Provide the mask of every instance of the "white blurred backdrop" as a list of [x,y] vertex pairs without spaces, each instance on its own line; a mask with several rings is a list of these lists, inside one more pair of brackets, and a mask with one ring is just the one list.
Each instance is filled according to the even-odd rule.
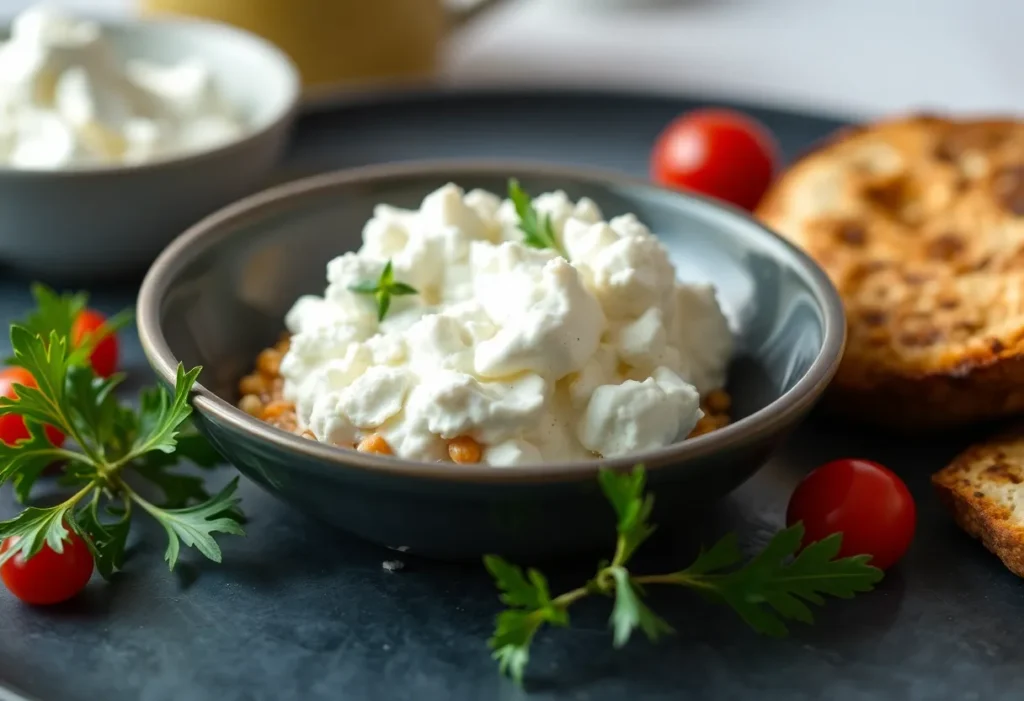
[[[1018,34],[1024,23],[1024,0],[506,0],[462,29],[449,44],[444,80],[457,84],[528,84],[600,86],[699,94],[858,116],[913,110],[1024,113],[1024,44]],[[132,0],[68,0],[57,4],[101,12],[130,12]],[[31,0],[0,0],[0,15],[12,15]]]

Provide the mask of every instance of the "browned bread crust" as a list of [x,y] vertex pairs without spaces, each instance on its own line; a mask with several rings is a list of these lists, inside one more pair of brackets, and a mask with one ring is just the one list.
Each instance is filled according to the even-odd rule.
[[[943,502],[949,507],[958,525],[971,535],[981,540],[987,549],[997,555],[1010,570],[1019,576],[1024,577],[1024,490],[1021,486],[1024,481],[1024,425],[1015,430],[996,439],[974,445],[955,459],[951,464],[933,476],[932,481]],[[1017,511],[1016,497],[1022,497],[1021,511]]]
[[756,211],[762,221],[806,250],[828,272],[845,301],[849,332],[847,352],[827,402],[835,410],[889,426],[918,429],[962,424],[1024,411],[1024,122],[1008,120],[957,121],[928,117],[910,117],[845,131],[794,164],[774,185]]

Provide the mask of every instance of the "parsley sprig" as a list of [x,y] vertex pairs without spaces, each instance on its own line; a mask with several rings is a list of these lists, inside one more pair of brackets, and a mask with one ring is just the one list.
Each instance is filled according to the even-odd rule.
[[[17,499],[24,503],[46,467],[63,461],[60,483],[74,492],[63,501],[48,507],[29,506],[14,518],[0,523],[0,539],[19,538],[0,555],[0,564],[17,555],[30,559],[46,544],[59,554],[72,531],[83,539],[92,553],[99,573],[107,579],[122,566],[134,507],[150,515],[162,525],[169,539],[164,559],[173,570],[182,543],[219,562],[222,556],[213,533],[242,534],[236,491],[237,478],[214,496],[207,493],[200,478],[170,471],[179,460],[189,460],[200,467],[211,467],[220,462],[212,448],[191,425],[188,398],[201,368],[178,368],[173,393],[155,386],[142,391],[137,410],[121,402],[114,393],[124,376],[98,377],[88,364],[89,338],[74,346],[68,335],[74,318],[85,306],[85,295],[58,295],[38,285],[33,291],[39,305],[24,324],[11,325],[12,364],[26,368],[39,387],[16,386],[17,398],[0,398],[0,415],[15,414],[23,417],[30,436],[10,446],[0,442],[0,484],[12,482]],[[52,426],[70,438],[79,449],[53,446],[43,427]],[[163,495],[158,504],[142,495],[133,485],[140,482],[150,482]],[[101,338],[129,317],[119,316],[92,337]]]
[[519,220],[519,228],[523,233],[523,243],[527,246],[540,249],[552,249],[565,258],[569,257],[557,239],[551,218],[549,214],[539,215],[534,207],[530,195],[523,190],[517,180],[513,178],[508,181],[508,195],[513,204]]
[[378,322],[383,321],[390,307],[392,296],[418,295],[418,290],[407,284],[395,281],[391,259],[388,260],[383,269],[377,281],[366,281],[358,283],[349,287],[350,291],[360,294],[373,295],[376,301],[378,309]]
[[594,577],[580,587],[552,598],[545,575],[533,568],[525,571],[497,556],[486,556],[484,562],[502,593],[501,600],[509,607],[499,614],[490,644],[501,671],[521,683],[529,658],[531,641],[543,626],[569,626],[568,607],[591,594],[615,598],[610,620],[614,647],[623,647],[638,627],[652,642],[674,630],[644,603],[646,585],[674,585],[696,591],[711,600],[729,605],[757,632],[771,636],[784,636],[788,632],[784,619],[812,623],[813,616],[808,604],[824,605],[824,594],[845,599],[869,590],[883,577],[882,571],[869,565],[867,555],[835,559],[841,546],[841,534],[835,534],[799,550],[805,529],[798,523],[777,533],[761,552],[745,564],[735,535],[726,536],[708,550],[703,550],[688,568],[666,574],[635,575],[626,567],[634,553],[656,530],[650,522],[654,496],[645,492],[645,473],[641,465],[628,474],[602,470],[599,475],[600,487],[617,515],[617,543],[612,561],[601,563]]
[[107,319],[101,327],[79,339],[73,337],[74,324],[80,313],[86,309],[88,294],[81,292],[59,294],[41,283],[33,283],[30,291],[37,305],[19,325],[32,333],[47,339],[51,332],[56,332],[58,336],[69,339],[74,345],[72,358],[76,363],[83,362],[90,354],[98,342],[107,336],[116,332],[131,322],[133,317],[129,310],[125,310]]

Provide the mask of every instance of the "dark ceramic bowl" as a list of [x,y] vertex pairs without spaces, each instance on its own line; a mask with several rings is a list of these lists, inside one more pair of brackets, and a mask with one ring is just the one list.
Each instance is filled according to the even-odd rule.
[[[806,256],[737,210],[615,175],[534,164],[436,162],[361,168],[302,180],[250,197],[202,221],[173,242],[152,265],[138,298],[138,325],[144,350],[161,379],[172,383],[177,363],[204,367],[194,400],[199,425],[219,451],[248,477],[306,513],[377,543],[437,557],[454,558],[490,553],[537,556],[607,544],[613,538],[613,519],[594,478],[600,465],[622,470],[644,462],[657,497],[656,519],[673,519],[731,492],[761,466],[782,438],[804,418],[835,373],[844,347],[845,325],[841,302],[825,274]],[[250,369],[259,350],[275,342],[290,304],[302,293],[323,293],[327,261],[359,245],[362,227],[377,202],[415,208],[425,195],[448,181],[501,193],[512,175],[534,194],[561,188],[572,198],[592,197],[608,217],[632,211],[665,242],[683,277],[712,279],[739,338],[728,387],[734,399],[734,423],[718,431],[658,450],[621,459],[507,468],[424,464],[342,450],[274,429],[235,408],[237,380]]]

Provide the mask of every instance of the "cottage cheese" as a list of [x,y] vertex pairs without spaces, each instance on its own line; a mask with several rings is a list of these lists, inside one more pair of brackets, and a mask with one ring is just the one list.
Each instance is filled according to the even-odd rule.
[[176,65],[163,66],[141,61],[120,61],[97,22],[76,20],[51,7],[42,5],[27,10],[13,21],[9,41],[0,44],[0,164],[26,169],[56,169],[84,165],[134,163],[216,147],[241,136],[246,127],[218,91],[211,73],[201,61],[191,59]]
[[[544,193],[533,201],[539,213],[549,216],[568,259],[551,250],[525,247],[512,203],[484,191],[465,192],[452,183],[428,195],[415,212],[380,204],[363,230],[363,247],[329,262],[325,295],[299,298],[285,319],[293,339],[281,365],[286,397],[295,401],[298,421],[321,441],[350,447],[369,432],[381,434],[398,457],[447,462],[447,440],[466,435],[481,443],[483,463],[498,466],[624,455],[668,445],[687,436],[701,417],[700,397],[723,386],[733,339],[711,286],[679,283],[664,246],[632,214],[606,220],[591,200],[570,201],[563,192]],[[376,280],[390,259],[396,280],[414,286],[420,294],[393,298],[387,317],[378,324],[375,299],[349,290],[354,284]]]

